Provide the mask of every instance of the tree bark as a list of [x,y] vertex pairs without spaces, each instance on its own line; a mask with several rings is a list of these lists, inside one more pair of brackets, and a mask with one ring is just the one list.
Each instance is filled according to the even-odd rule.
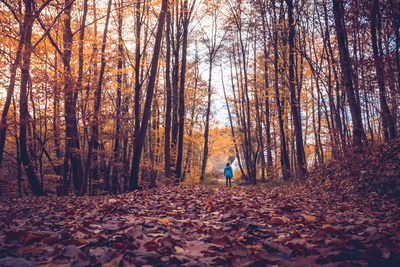
[[16,78],[17,70],[20,64],[22,56],[23,41],[23,29],[21,25],[20,32],[20,39],[19,41],[15,59],[13,64],[12,64],[10,72],[11,76],[10,77],[10,81],[9,85],[7,89],[6,101],[3,108],[0,127],[0,167],[1,167],[6,138],[6,134],[8,126],[7,121],[7,117],[10,105],[11,105],[12,96],[14,92]]
[[27,88],[29,78],[30,60],[31,60],[32,48],[31,40],[33,23],[35,19],[34,10],[34,0],[25,0],[25,12],[21,39],[23,44],[20,90],[20,150],[21,162],[23,163],[28,180],[35,195],[44,196],[46,194],[40,184],[40,182],[30,161],[30,160],[27,148],[27,128],[29,117],[28,107]]
[[275,0],[273,0],[273,15],[274,19],[275,27],[273,34],[274,58],[274,81],[275,93],[278,116],[279,127],[281,140],[281,161],[282,175],[286,181],[290,178],[290,163],[286,147],[286,138],[284,129],[284,125],[282,113],[282,109],[280,97],[279,82],[278,51],[278,34],[276,14],[275,5]]
[[200,180],[202,183],[205,179],[205,174],[208,156],[209,150],[209,145],[208,147],[209,139],[209,123],[210,119],[211,101],[211,88],[212,74],[214,54],[213,51],[209,51],[210,55],[209,56],[210,60],[209,65],[209,75],[207,91],[207,101],[206,118],[205,125],[204,138],[204,142],[203,155],[201,171]]
[[178,124],[178,118],[179,96],[178,90],[179,76],[179,59],[181,40],[181,30],[180,21],[181,23],[180,16],[179,6],[174,0],[175,6],[170,9],[175,11],[175,28],[171,28],[177,32],[172,32],[173,37],[175,34],[175,38],[170,38],[173,42],[172,46],[173,48],[173,60],[172,83],[172,114],[171,151],[171,163],[174,165],[171,167],[176,169],[176,160],[178,132],[179,127]]
[[185,110],[185,80],[186,74],[187,52],[189,17],[188,1],[184,0],[182,9],[183,15],[183,27],[182,46],[182,50],[181,73],[180,77],[179,100],[179,107],[178,111],[179,119],[179,130],[178,135],[179,133],[177,153],[176,167],[175,174],[177,179],[180,180],[181,178],[181,173],[183,154],[183,142],[184,132]]
[[170,74],[171,52],[171,38],[170,34],[171,24],[171,13],[168,9],[166,20],[166,73],[165,71],[166,79],[166,94],[165,129],[165,142],[164,147],[165,161],[165,165],[164,169],[166,178],[168,184],[170,180],[170,176],[171,156],[170,154],[171,150],[171,110],[172,98]]
[[159,17],[154,48],[149,79],[147,86],[146,100],[139,134],[138,138],[134,140],[134,152],[132,162],[131,174],[130,179],[130,190],[134,190],[139,189],[138,182],[140,161],[144,142],[147,130],[148,123],[151,113],[151,107],[153,98],[155,82],[158,66],[158,62],[162,36],[165,17],[166,12],[168,4],[168,0],[162,0],[162,4],[161,11]]
[[65,155],[63,171],[64,180],[63,191],[64,196],[68,194],[69,186],[68,176],[69,170],[68,162],[71,161],[74,186],[75,191],[79,193],[82,183],[83,174],[80,153],[79,154],[80,146],[77,124],[76,111],[76,101],[70,63],[71,59],[71,52],[73,35],[71,29],[71,20],[72,0],[66,0],[65,2],[64,15],[64,30],[63,35],[64,49],[63,53],[64,75],[64,94],[65,102],[64,106],[65,112],[66,136]]
[[267,164],[267,176],[270,176],[272,172],[272,155],[271,144],[270,115],[269,94],[269,90],[268,63],[267,61],[269,57],[269,53],[267,47],[267,36],[266,13],[266,9],[265,2],[262,2],[260,6],[260,14],[262,18],[262,32],[263,42],[264,64],[264,71],[265,93],[265,132],[266,136]]
[[258,145],[261,152],[260,154],[261,162],[261,169],[262,173],[261,176],[261,180],[264,184],[266,180],[265,176],[266,166],[266,164],[264,150],[264,138],[262,132],[263,132],[262,125],[262,119],[260,113],[261,108],[262,110],[262,103],[261,106],[258,97],[259,92],[257,88],[257,54],[256,43],[256,39],[254,39],[254,92],[255,104],[256,118],[257,124],[256,126],[258,138]]
[[344,20],[344,11],[343,0],[332,0],[333,4],[333,9],[335,24],[336,33],[339,51],[340,60],[340,64],[342,69],[342,80],[345,87],[351,114],[353,125],[353,144],[356,150],[362,150],[363,141],[365,134],[361,117],[361,112],[359,103],[356,100],[354,87],[352,79],[353,75],[353,71],[351,65],[347,42],[347,35]]
[[88,180],[90,174],[91,164],[91,160],[94,143],[98,141],[99,127],[99,119],[98,121],[100,107],[101,105],[101,100],[102,86],[105,68],[106,63],[105,58],[106,41],[107,39],[108,27],[111,9],[112,0],[109,0],[107,9],[105,26],[103,36],[101,52],[101,65],[100,69],[99,78],[95,94],[94,108],[94,112],[93,117],[94,117],[92,129],[91,138],[89,143],[85,174],[80,191],[80,195],[84,195],[86,193]]
[[121,130],[121,108],[122,96],[123,76],[122,72],[123,66],[123,39],[122,34],[123,14],[122,9],[124,4],[124,0],[120,0],[117,4],[117,12],[118,50],[117,76],[117,87],[116,106],[115,137],[113,153],[114,153],[114,162],[112,174],[112,191],[114,194],[120,192],[119,180],[120,174],[120,169],[121,169],[119,165],[120,161],[120,152]]
[[294,71],[294,52],[294,42],[295,28],[293,16],[293,5],[292,0],[286,0],[288,7],[289,39],[288,37],[289,47],[289,85],[291,101],[291,108],[293,119],[294,128],[294,132],[296,139],[296,145],[297,167],[297,173],[300,179],[305,175],[306,171],[306,161],[304,157],[304,150],[302,132],[301,118],[300,111],[300,98],[296,97],[296,93]]
[[140,67],[141,55],[140,51],[141,41],[141,25],[142,27],[140,8],[141,4],[141,0],[137,0],[135,8],[135,14],[136,18],[135,25],[135,37],[136,41],[135,50],[135,66],[134,70],[135,74],[135,80],[134,103],[134,112],[135,116],[134,123],[135,121],[134,134],[134,143],[138,138],[140,127],[140,102],[141,92],[140,71]]
[[[238,161],[239,168],[241,172],[242,177],[245,177],[245,174],[242,165],[238,147],[237,140],[233,124],[232,114],[231,114],[229,106],[225,88],[223,80],[222,69],[221,67],[221,75],[223,90],[228,113],[231,131],[235,149],[236,157]],[[235,88],[233,80],[232,62],[231,58],[230,60],[231,80],[233,96],[234,96],[234,102],[236,103],[237,101],[235,93]],[[234,111],[237,111],[236,107]],[[239,117],[237,113],[236,112],[237,117]]]
[[[376,75],[378,83],[380,103],[381,109],[382,125],[384,136],[384,140],[387,142],[392,139],[396,137],[396,132],[393,118],[388,106],[386,97],[386,93],[384,73],[383,57],[382,48],[382,41],[380,36],[381,26],[379,11],[379,0],[374,0],[372,5],[371,12],[371,38],[374,57],[374,63],[376,70]],[[377,37],[377,27],[378,29],[379,37]],[[378,46],[381,48],[379,52]]]

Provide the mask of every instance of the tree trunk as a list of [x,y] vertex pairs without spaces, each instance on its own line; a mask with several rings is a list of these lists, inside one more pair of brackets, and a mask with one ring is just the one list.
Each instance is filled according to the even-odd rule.
[[209,73],[209,75],[207,93],[207,102],[206,119],[205,123],[204,140],[203,156],[202,163],[200,179],[201,182],[204,182],[205,178],[205,174],[208,156],[209,150],[208,144],[209,140],[209,123],[210,119],[211,101],[211,83],[212,79],[213,59],[213,51],[210,51]]
[[175,38],[170,38],[173,42],[173,61],[172,84],[172,114],[171,151],[171,163],[174,165],[171,167],[176,169],[176,161],[178,130],[179,129],[178,122],[179,92],[178,94],[179,72],[179,56],[181,40],[181,29],[179,15],[180,14],[179,9],[179,5],[175,3],[175,8],[171,7],[172,10],[175,10],[175,32],[171,33],[173,37],[175,33]]
[[23,37],[23,28],[21,28],[20,31],[20,38],[15,59],[15,60],[11,67],[10,74],[10,82],[7,90],[6,101],[3,109],[0,126],[0,167],[1,167],[6,138],[6,134],[8,126],[7,123],[7,116],[11,102],[14,91],[17,71],[21,61],[22,50],[24,42]]
[[35,19],[33,12],[34,1],[30,0],[25,0],[25,13],[22,33],[24,34],[21,37],[23,45],[21,73],[20,96],[20,145],[21,161],[25,168],[25,173],[35,195],[42,196],[46,194],[40,184],[40,182],[30,161],[30,160],[27,148],[27,128],[29,117],[28,107],[27,88],[29,76],[30,63],[32,50],[31,40],[33,23]]
[[[226,101],[228,112],[230,123],[232,135],[234,142],[235,147],[236,157],[238,161],[239,168],[241,172],[242,177],[246,178],[242,164],[240,155],[237,142],[237,137],[236,139],[235,134],[231,112],[229,110],[229,106],[227,100],[226,94],[224,89],[225,102]],[[232,61],[230,57],[230,70],[232,91],[234,102],[235,103],[239,102],[238,101],[236,97],[234,80],[233,71]],[[234,105],[234,109],[236,117],[238,118],[240,117],[239,112],[237,107],[236,109],[236,105]]]
[[342,79],[344,86],[346,90],[347,96],[352,118],[353,126],[353,144],[356,150],[361,150],[365,136],[361,115],[360,104],[356,101],[355,92],[352,79],[353,75],[353,71],[351,65],[347,42],[347,35],[344,20],[344,11],[343,0],[333,0],[333,9],[335,24],[336,33],[339,51],[340,60],[340,64],[342,69]]
[[85,195],[87,188],[88,178],[90,174],[91,159],[94,143],[98,141],[99,127],[99,120],[98,120],[101,101],[102,85],[106,63],[105,58],[105,52],[109,21],[111,9],[112,0],[109,0],[107,9],[105,26],[103,36],[102,46],[101,51],[101,65],[100,69],[99,78],[95,94],[94,107],[94,112],[93,117],[94,117],[92,129],[92,135],[89,143],[87,160],[85,173],[81,189],[80,190],[80,195]]
[[170,34],[171,24],[171,14],[170,10],[167,11],[166,24],[166,74],[165,72],[166,78],[166,109],[165,114],[165,142],[164,146],[165,162],[165,176],[168,184],[170,180],[170,174],[171,158],[170,154],[171,150],[171,106],[172,98],[171,85],[170,74],[171,52],[171,38]]
[[136,23],[135,26],[136,27],[135,32],[136,45],[135,46],[135,80],[134,103],[134,111],[135,117],[134,122],[134,143],[138,138],[140,127],[140,104],[141,92],[140,71],[140,66],[141,56],[140,52],[141,38],[141,25],[142,27],[140,8],[141,4],[141,0],[137,0],[135,8]]
[[[374,62],[376,70],[376,74],[378,83],[381,111],[382,121],[382,125],[384,136],[385,141],[387,142],[392,139],[395,138],[396,134],[394,122],[393,118],[388,106],[386,97],[386,93],[384,73],[383,56],[382,49],[381,30],[381,24],[379,12],[379,0],[374,0],[372,5],[371,16],[371,35],[374,58]],[[378,27],[379,39],[377,36],[377,29]],[[379,45],[380,51],[379,51],[378,47]]]
[[261,180],[264,184],[266,180],[265,177],[266,165],[264,151],[264,146],[262,125],[262,121],[260,113],[261,108],[262,110],[262,104],[260,108],[260,105],[258,97],[259,92],[257,89],[257,57],[256,40],[254,43],[254,92],[255,104],[256,118],[257,124],[256,126],[258,138],[258,146],[261,152],[260,154],[261,160],[261,171],[262,169]]
[[262,32],[263,42],[264,64],[264,71],[265,93],[265,117],[266,115],[265,122],[266,145],[267,155],[267,176],[270,176],[272,172],[272,160],[271,141],[270,118],[269,95],[269,87],[268,68],[268,64],[267,60],[269,57],[267,46],[267,40],[266,9],[265,2],[263,2],[260,8],[261,12],[262,22]]
[[[278,30],[274,29],[273,37],[274,55],[274,83],[277,109],[278,113],[278,119],[280,132],[281,142],[281,161],[282,175],[287,181],[290,177],[290,163],[286,147],[286,138],[284,128],[284,124],[283,120],[281,103],[280,96],[279,83],[278,52]],[[277,23],[276,18],[276,11],[274,7],[274,22]],[[273,5],[275,8],[275,1],[273,0]]]
[[121,169],[119,165],[120,161],[120,151],[121,129],[121,110],[122,94],[121,94],[123,83],[123,76],[122,72],[123,66],[123,44],[122,31],[123,15],[122,10],[124,2],[121,0],[117,2],[117,12],[118,34],[118,57],[117,70],[118,68],[117,77],[117,85],[116,108],[115,136],[114,149],[113,148],[114,157],[114,162],[112,174],[112,190],[114,194],[120,193],[119,181],[120,173],[120,169]]
[[[55,72],[54,70],[55,76],[53,90],[54,97],[53,102],[53,131],[54,143],[57,161],[55,173],[58,175],[62,175],[61,153],[60,136],[60,126],[59,122],[60,118],[60,93],[58,87],[58,55],[56,51],[55,53]],[[61,180],[59,180],[58,194],[61,195],[60,187],[61,183]]]
[[288,7],[289,39],[288,37],[289,47],[289,85],[291,101],[291,110],[293,118],[294,130],[296,141],[297,170],[297,175],[301,178],[305,175],[306,171],[306,162],[304,156],[304,151],[302,133],[301,116],[299,111],[300,107],[300,99],[296,98],[296,93],[294,71],[294,43],[295,27],[293,17],[293,5],[292,0],[286,0]]
[[64,15],[64,31],[63,35],[64,49],[63,55],[64,73],[64,94],[65,102],[64,106],[65,112],[66,136],[65,155],[63,173],[64,179],[63,194],[67,196],[69,188],[68,176],[69,170],[68,161],[71,161],[74,186],[75,191],[79,193],[82,184],[83,174],[80,153],[79,155],[80,145],[77,125],[76,112],[76,101],[70,63],[71,59],[71,52],[73,35],[71,29],[71,20],[72,0],[66,0],[65,2]]
[[162,4],[161,11],[159,17],[154,48],[149,79],[147,86],[146,100],[139,134],[138,138],[134,140],[134,152],[132,162],[131,174],[130,179],[130,190],[135,190],[139,188],[138,184],[139,172],[140,161],[144,142],[147,130],[148,123],[151,113],[151,107],[153,98],[154,88],[158,66],[158,62],[162,36],[163,31],[163,27],[168,4],[168,0],[162,0]]
[[178,111],[179,119],[179,135],[178,142],[177,157],[175,174],[177,179],[180,180],[181,176],[181,172],[183,155],[183,144],[184,130],[185,108],[185,82],[186,72],[187,50],[189,18],[188,1],[184,0],[182,9],[183,15],[183,21],[182,52],[181,73],[180,78],[179,101],[179,107]]

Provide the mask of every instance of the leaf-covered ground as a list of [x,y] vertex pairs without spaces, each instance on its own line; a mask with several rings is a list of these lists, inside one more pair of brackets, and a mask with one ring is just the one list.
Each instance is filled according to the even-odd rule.
[[340,202],[336,198],[326,199],[318,195],[306,194],[298,187],[282,187],[271,190],[257,187],[219,187],[196,186],[192,187],[174,187],[140,191],[116,196],[88,197],[66,197],[16,198],[2,199],[0,210],[0,266],[28,266],[32,265],[63,266],[139,266],[143,265],[168,266],[205,266],[216,265],[253,266],[273,265],[286,266],[310,266],[314,265],[339,266],[394,266],[400,262],[400,210],[393,200],[381,201],[372,197],[365,201],[352,201]]

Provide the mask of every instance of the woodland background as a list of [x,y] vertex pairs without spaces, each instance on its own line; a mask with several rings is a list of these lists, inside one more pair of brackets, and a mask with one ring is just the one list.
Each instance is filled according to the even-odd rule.
[[[277,183],[303,178],[317,166],[356,158],[395,138],[399,128],[400,64],[400,2],[395,0],[300,0],[255,0],[251,1],[181,0],[143,1],[111,0],[20,1],[0,0],[0,104],[2,111],[0,134],[1,194],[16,192],[23,194],[91,195],[107,192],[116,193],[155,186],[197,182],[212,183],[212,178],[220,176],[225,162],[237,162],[238,169],[234,176],[242,182],[253,184],[267,181]],[[227,112],[220,112],[214,107],[223,104]],[[391,169],[391,177],[396,176],[396,169]]]

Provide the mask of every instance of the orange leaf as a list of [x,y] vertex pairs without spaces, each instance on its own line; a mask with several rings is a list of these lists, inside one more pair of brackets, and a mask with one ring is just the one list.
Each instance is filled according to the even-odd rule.
[[168,224],[169,223],[171,223],[169,219],[167,218],[163,218],[159,219],[160,222]]
[[308,215],[302,215],[304,219],[308,222],[312,222],[316,221],[317,217],[316,216]]

